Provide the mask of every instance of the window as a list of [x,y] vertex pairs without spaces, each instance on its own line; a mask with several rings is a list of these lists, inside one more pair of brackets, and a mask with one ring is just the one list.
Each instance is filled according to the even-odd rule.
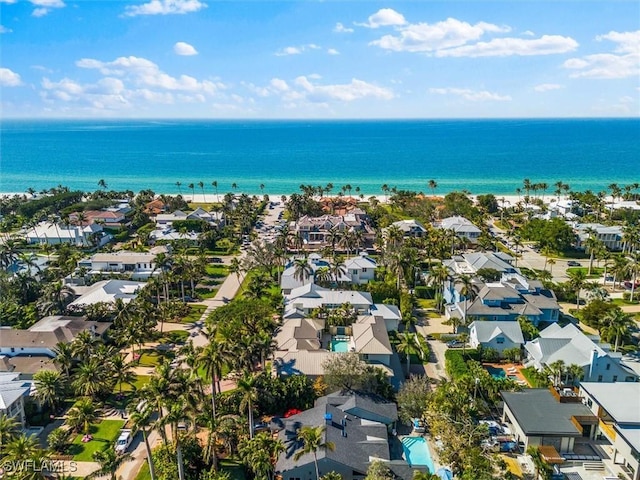
[[593,402],[591,398],[588,398],[587,400],[587,404],[590,408],[591,406],[592,408]]
[[611,365],[608,363],[607,362],[606,369],[607,371],[610,370]]
[[362,268],[362,272],[365,273],[367,272],[367,268]]
[[598,382],[602,382],[603,378],[603,376],[601,375],[599,375],[597,380]]
[[496,340],[497,344],[504,344],[505,340],[504,337],[498,337]]
[[619,376],[615,375],[613,377],[613,382],[617,382],[618,377]]

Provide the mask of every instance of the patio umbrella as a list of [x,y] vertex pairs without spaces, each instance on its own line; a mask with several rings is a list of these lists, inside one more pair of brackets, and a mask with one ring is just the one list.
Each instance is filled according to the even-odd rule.
[[436,475],[439,476],[441,480],[453,480],[453,474],[451,470],[449,468],[445,467],[441,467],[436,471]]

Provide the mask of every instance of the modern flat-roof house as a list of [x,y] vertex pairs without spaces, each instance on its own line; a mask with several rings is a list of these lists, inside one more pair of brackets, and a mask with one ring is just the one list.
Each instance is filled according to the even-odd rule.
[[566,366],[574,364],[581,366],[584,370],[583,381],[588,382],[638,382],[638,375],[622,361],[622,354],[610,351],[610,344],[599,343],[599,338],[589,338],[574,325],[570,323],[563,327],[553,324],[541,331],[539,337],[531,341],[525,343],[526,358],[525,365],[534,367],[539,370],[559,360],[563,361]]
[[466,218],[459,216],[452,216],[454,217],[449,217],[442,220],[436,225],[436,228],[453,231],[459,238],[463,238],[472,243],[476,243],[481,233],[481,230]]
[[513,426],[512,431],[519,442],[524,442],[525,450],[531,446],[550,446],[560,453],[566,453],[573,452],[575,440],[582,437],[589,438],[595,438],[598,419],[587,406],[582,403],[580,397],[573,391],[558,391],[552,389],[527,389],[517,392],[500,392],[504,402],[503,421],[507,422]]
[[87,269],[87,275],[94,275],[125,274],[130,275],[131,280],[146,280],[155,274],[161,273],[156,270],[156,263],[155,265],[156,254],[143,252],[119,251],[112,253],[97,253],[89,258],[78,261],[78,267]]
[[393,471],[395,466],[401,466],[411,473],[406,462],[400,460],[392,461],[388,437],[391,426],[397,419],[397,408],[395,404],[373,396],[353,392],[346,394],[333,394],[317,399],[313,408],[283,420],[284,428],[278,434],[286,449],[279,457],[276,466],[276,474],[284,480],[315,480],[314,454],[308,453],[295,460],[294,455],[302,447],[297,435],[300,428],[304,426],[314,427],[325,426],[323,442],[333,442],[335,449],[320,449],[317,453],[317,462],[320,475],[333,471],[339,473],[344,480],[360,479],[364,477],[371,462],[375,460],[385,461]]
[[55,354],[54,349],[58,343],[71,343],[81,331],[88,331],[97,337],[102,337],[111,324],[106,322],[87,321],[84,317],[51,316],[43,318],[27,330],[0,328],[0,353],[11,357],[19,355],[25,356],[32,355],[43,355],[53,358]]
[[606,437],[612,445],[613,451],[611,458],[614,464],[619,465],[625,472],[631,480],[640,480],[640,383],[614,384],[583,382],[580,386],[580,393],[588,407],[598,418],[598,433]]
[[42,222],[34,227],[24,230],[25,240],[30,244],[44,244],[55,245],[67,243],[83,247],[94,246],[101,246],[109,242],[113,237],[109,234],[105,233],[101,225],[95,223],[84,226],[67,225],[49,222]]
[[104,303],[113,304],[117,300],[121,300],[126,304],[137,297],[139,290],[143,288],[146,284],[143,282],[113,279],[100,281],[88,287],[73,287],[76,291],[84,289],[79,298],[75,299],[68,307],[72,309],[75,308],[81,308],[98,303]]
[[514,321],[520,316],[526,316],[535,326],[542,322],[557,322],[559,318],[560,307],[553,291],[545,288],[540,281],[528,279],[518,274],[503,275],[499,282],[482,282],[475,279],[473,287],[476,293],[474,298],[465,300],[460,294],[454,282],[453,289],[449,288],[449,298],[456,299],[461,299],[447,305],[445,310],[447,318],[455,317],[464,318],[466,308],[466,320],[509,321]]
[[607,226],[597,223],[578,223],[573,226],[577,236],[576,244],[576,248],[585,249],[585,242],[589,237],[588,230],[594,230],[596,238],[602,242],[607,249],[614,251],[621,251],[624,243],[622,238],[623,234],[622,227],[618,226]]
[[15,419],[19,424],[21,429],[25,429],[26,425],[26,420],[24,407],[25,399],[28,398],[32,387],[32,382],[21,378],[20,373],[0,372],[0,416],[5,416]]
[[[287,263],[281,277],[280,285],[284,295],[289,294],[293,288],[299,287],[309,283],[316,283],[316,274],[319,269],[324,268],[329,268],[331,264],[331,260],[323,259],[319,254],[313,253],[307,258],[311,274],[305,274],[304,278],[298,278],[293,258]],[[359,255],[345,259],[342,265],[346,273],[339,276],[336,283],[365,284],[374,279],[377,264],[375,260],[363,252]]]
[[481,347],[494,349],[500,353],[507,349],[520,348],[524,345],[524,339],[519,322],[509,321],[474,321],[469,326],[469,343],[474,348]]

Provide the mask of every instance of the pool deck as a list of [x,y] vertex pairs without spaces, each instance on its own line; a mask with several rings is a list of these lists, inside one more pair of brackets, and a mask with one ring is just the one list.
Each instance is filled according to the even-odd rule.
[[516,377],[515,380],[524,387],[531,387],[527,380],[521,372],[524,367],[520,364],[508,363],[504,364],[498,363],[482,363],[483,367],[487,366],[498,369],[503,369],[507,375],[512,375]]

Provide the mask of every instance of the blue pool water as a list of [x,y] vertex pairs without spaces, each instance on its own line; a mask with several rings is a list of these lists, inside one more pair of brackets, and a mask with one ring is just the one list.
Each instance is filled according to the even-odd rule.
[[489,366],[485,366],[484,368],[490,373],[493,378],[500,379],[504,378],[507,376],[505,370],[501,368]]
[[331,350],[335,352],[339,352],[344,353],[348,352],[349,345],[349,341],[347,340],[331,340]]
[[430,473],[435,473],[435,468],[430,453],[428,445],[424,437],[418,437],[410,436],[402,439],[403,448],[405,457],[410,466],[426,466]]

